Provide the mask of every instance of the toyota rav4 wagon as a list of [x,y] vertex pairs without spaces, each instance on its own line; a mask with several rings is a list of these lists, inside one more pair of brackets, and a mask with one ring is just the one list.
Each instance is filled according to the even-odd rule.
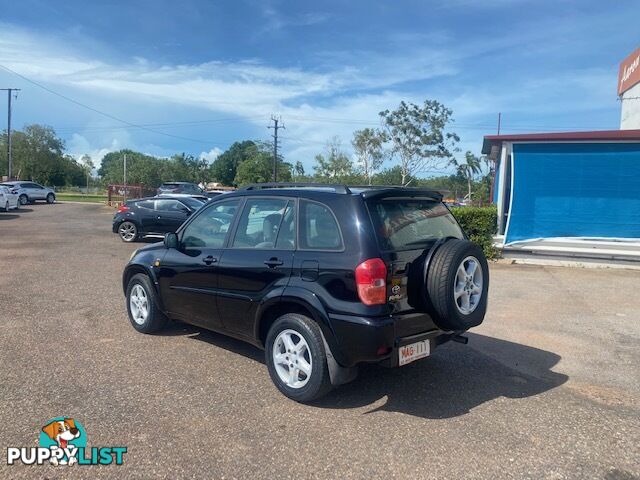
[[355,378],[358,364],[369,361],[395,368],[429,356],[437,346],[449,340],[466,341],[460,334],[484,321],[489,281],[488,266],[481,249],[469,241],[444,203],[440,192],[418,188],[384,187],[355,187],[309,184],[260,184],[218,197],[193,214],[175,233],[167,234],[163,243],[148,245],[134,252],[122,275],[129,321],[138,332],[151,333],[162,329],[169,318],[220,332],[263,348],[269,373],[278,390],[295,401],[308,402]]

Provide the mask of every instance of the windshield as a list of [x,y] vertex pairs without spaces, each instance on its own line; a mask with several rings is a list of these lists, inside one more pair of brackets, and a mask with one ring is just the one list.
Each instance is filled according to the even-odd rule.
[[386,198],[377,200],[371,200],[367,203],[377,235],[380,246],[383,250],[404,250],[424,247],[431,241],[446,237],[463,238],[463,232],[450,212],[441,202],[430,199],[398,198]]

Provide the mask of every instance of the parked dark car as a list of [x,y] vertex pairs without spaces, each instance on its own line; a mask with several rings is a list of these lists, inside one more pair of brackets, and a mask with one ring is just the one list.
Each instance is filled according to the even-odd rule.
[[168,196],[150,197],[127,201],[124,205],[120,206],[113,218],[112,231],[118,234],[124,242],[133,242],[146,235],[163,235],[170,232],[174,232],[196,211],[206,202],[187,196],[172,197]]
[[204,190],[197,185],[193,183],[185,182],[163,182],[157,190],[157,195],[164,194],[179,194],[200,195],[204,195]]
[[148,333],[160,330],[168,319],[180,320],[230,335],[265,349],[266,366],[274,383],[283,394],[297,401],[310,401],[355,377],[357,364],[370,361],[394,368],[428,356],[435,347],[451,339],[466,343],[462,333],[483,321],[486,309],[489,278],[487,262],[481,249],[469,241],[437,192],[426,189],[285,184],[253,186],[213,199],[179,228],[176,234],[168,234],[163,243],[146,246],[135,252],[123,273],[123,285],[130,322],[137,331]]

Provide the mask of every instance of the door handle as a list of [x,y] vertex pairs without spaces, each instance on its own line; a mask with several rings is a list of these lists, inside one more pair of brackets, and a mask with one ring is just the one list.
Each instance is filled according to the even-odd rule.
[[207,265],[210,265],[217,262],[217,259],[214,257],[210,255],[208,256],[203,258],[203,262]]
[[283,261],[275,257],[273,257],[268,260],[264,261],[264,264],[268,266],[270,268],[276,268],[274,267],[279,266],[283,265]]

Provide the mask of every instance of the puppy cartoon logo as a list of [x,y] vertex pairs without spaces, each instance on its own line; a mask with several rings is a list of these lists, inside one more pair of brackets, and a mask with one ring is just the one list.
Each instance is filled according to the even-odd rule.
[[[67,464],[72,465],[78,461],[74,454],[69,457],[68,453],[75,453],[77,447],[86,447],[86,433],[80,431],[82,427],[79,423],[76,425],[75,419],[62,417],[53,420],[42,428],[40,439],[40,446],[52,449],[56,447],[62,450],[66,455],[59,461],[57,457],[51,456],[51,463],[56,464]],[[79,439],[82,435],[82,440]]]
[[127,447],[121,446],[102,447],[98,446],[87,447],[87,434],[80,422],[70,417],[58,417],[51,420],[40,429],[39,447],[7,447],[7,465],[13,465],[20,463],[27,465],[43,465],[49,463],[55,465],[79,466],[104,465],[122,465],[124,461],[124,456],[127,452]]

